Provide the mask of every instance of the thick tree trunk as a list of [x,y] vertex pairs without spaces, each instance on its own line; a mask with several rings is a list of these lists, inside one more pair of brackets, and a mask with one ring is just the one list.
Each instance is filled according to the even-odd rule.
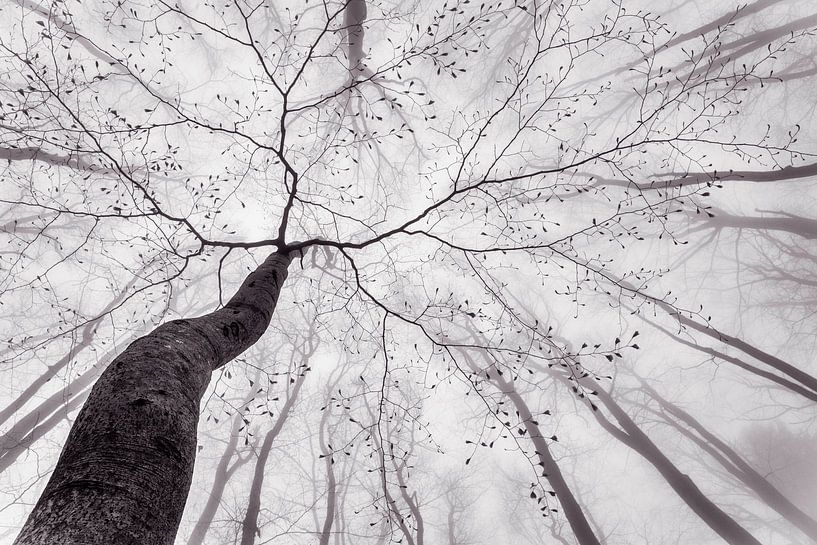
[[54,472],[16,541],[15,545],[71,545],[128,544],[173,545],[191,481],[196,450],[199,402],[210,380],[211,372],[237,356],[257,341],[269,325],[290,260],[289,255],[274,253],[249,275],[236,294],[223,308],[201,317],[165,323],[146,336],[136,340],[113,362],[98,380],[72,428]]

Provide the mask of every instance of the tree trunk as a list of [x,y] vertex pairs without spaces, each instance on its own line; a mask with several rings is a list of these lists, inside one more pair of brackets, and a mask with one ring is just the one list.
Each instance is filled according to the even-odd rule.
[[236,294],[223,308],[201,317],[167,322],[131,344],[108,368],[98,380],[72,428],[54,472],[16,541],[15,545],[41,545],[130,544],[173,545],[191,481],[196,451],[199,402],[210,380],[211,372],[230,361],[255,343],[268,328],[290,260],[287,254],[274,253],[246,278]]
[[280,433],[298,396],[301,387],[305,379],[306,373],[305,367],[301,366],[299,375],[294,384],[293,388],[285,402],[272,429],[266,435],[261,447],[256,461],[253,479],[250,490],[247,511],[242,523],[241,545],[253,545],[256,535],[259,535],[258,519],[261,508],[261,495],[267,462],[274,441]]
[[12,466],[33,444],[41,439],[63,421],[67,419],[70,412],[79,407],[88,395],[88,391],[81,391],[66,401],[64,395],[59,401],[59,407],[50,413],[46,413],[47,417],[31,425],[28,417],[40,417],[37,413],[27,415],[23,426],[15,426],[0,441],[0,473],[4,472]]
[[62,389],[54,393],[22,417],[0,437],[0,473],[4,472],[22,454],[37,440],[52,429],[80,404],[84,402],[90,392],[89,386],[96,380],[101,373],[100,367],[104,368],[113,360],[116,355],[114,350],[110,350],[99,358],[100,363],[86,371]]
[[[217,465],[212,480],[212,486],[206,503],[187,541],[187,545],[203,545],[206,535],[218,510],[226,485],[236,470],[249,460],[248,456],[242,459],[239,455],[235,462],[231,464],[233,457],[237,455],[237,448],[240,437],[240,430],[245,423],[244,416],[244,409],[252,402],[254,390],[250,390],[241,405],[237,409],[231,425],[230,437]],[[259,382],[260,368],[255,377],[254,382]]]
[[813,402],[817,402],[817,391],[807,388],[799,383],[782,376],[766,371],[748,363],[742,359],[734,357],[710,347],[692,342],[642,316],[642,318],[646,322],[668,336],[676,342],[731,364],[776,384],[808,399]]
[[92,345],[95,338],[96,330],[103,318],[114,311],[125,302],[131,290],[144,269],[136,272],[133,279],[122,289],[121,293],[112,300],[96,317],[88,321],[80,328],[81,334],[79,340],[72,345],[71,349],[56,362],[52,364],[19,395],[0,411],[0,424],[4,423],[27,403],[40,389],[73,361],[79,353]]
[[405,459],[398,465],[395,458],[393,461],[401,495],[404,501],[408,506],[414,521],[416,537],[416,545],[424,545],[424,520],[419,508],[419,504],[416,492],[409,494],[407,482],[403,474],[403,470],[406,465]]
[[638,453],[654,467],[677,494],[714,532],[731,545],[763,545],[756,538],[706,496],[689,476],[681,471],[652,441],[634,422],[605,389],[598,388],[597,397],[610,412],[622,428],[617,428],[602,415],[600,410],[594,411],[594,415],[599,423],[613,435]]
[[[523,426],[535,449],[535,453],[544,472],[543,476],[547,479],[562,507],[562,511],[570,526],[577,541],[582,545],[601,545],[602,543],[585,515],[584,510],[570,488],[549,448],[547,441],[543,435],[526,402],[516,389],[513,380],[505,380],[496,367],[492,365],[486,369],[482,369],[471,359],[467,353],[463,352],[469,367],[477,374],[485,372],[490,373],[489,382],[512,402]],[[476,340],[477,335],[474,331],[469,331]]]
[[560,503],[564,514],[578,542],[583,545],[600,545],[601,543],[586,517],[582,507],[572,492],[549,448],[547,441],[543,435],[527,404],[511,382],[504,379],[499,375],[494,367],[491,379],[504,395],[511,400],[535,448],[537,458],[546,473],[546,477]]
[[[728,471],[737,478],[769,506],[806,535],[817,544],[817,521],[794,504],[746,461],[741,455],[713,433],[706,428],[690,414],[661,396],[657,391],[642,381],[642,387],[663,409],[683,422],[698,433],[702,439],[691,436],[704,450],[708,452]],[[672,425],[677,425],[672,420],[666,419]]]
[[319,545],[329,545],[336,510],[337,492],[337,483],[334,471],[334,462],[332,450],[326,437],[329,431],[328,426],[328,421],[332,411],[330,402],[328,402],[322,416],[319,431],[319,440],[320,446],[325,463],[327,476],[327,493],[326,513],[319,538]]
[[807,388],[817,394],[817,378],[793,365],[738,338],[729,336],[709,325],[701,324],[680,312],[670,305],[658,299],[653,299],[654,304],[666,311],[671,316],[677,318],[680,324],[691,328],[742,352],[771,367]]

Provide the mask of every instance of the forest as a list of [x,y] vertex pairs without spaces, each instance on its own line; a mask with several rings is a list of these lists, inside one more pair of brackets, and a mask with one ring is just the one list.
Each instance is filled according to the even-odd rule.
[[817,545],[817,122],[817,15],[812,0],[500,0],[0,0],[0,545],[489,545]]

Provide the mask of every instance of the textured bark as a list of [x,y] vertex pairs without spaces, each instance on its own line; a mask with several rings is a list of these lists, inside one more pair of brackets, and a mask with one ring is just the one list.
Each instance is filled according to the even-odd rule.
[[149,334],[133,342],[106,370],[98,380],[72,428],[54,472],[16,541],[15,545],[42,545],[129,544],[171,545],[174,541],[191,481],[196,450],[199,402],[209,382],[212,371],[225,364],[255,343],[267,329],[291,260],[286,254],[274,253],[248,276],[236,294],[223,308],[201,317],[165,323]]

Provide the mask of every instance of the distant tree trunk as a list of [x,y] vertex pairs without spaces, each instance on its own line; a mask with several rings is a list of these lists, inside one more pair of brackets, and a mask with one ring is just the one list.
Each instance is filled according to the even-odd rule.
[[[54,393],[22,417],[0,437],[0,474],[4,471],[37,440],[52,429],[85,400],[90,392],[89,386],[95,381],[101,372],[100,368],[95,366],[74,379],[62,389]],[[100,366],[104,369],[116,355],[115,350],[109,350],[99,358]]]
[[[751,490],[770,507],[810,538],[813,542],[817,543],[817,521],[795,505],[779,491],[762,475],[753,468],[742,456],[714,434],[707,429],[694,417],[676,405],[664,398],[656,391],[642,380],[642,387],[663,409],[683,422],[700,435],[700,439],[693,435],[692,439],[703,449],[708,452],[727,470]],[[678,424],[668,419],[669,423],[674,426]]]
[[420,510],[416,492],[409,494],[407,482],[403,472],[406,466],[406,459],[402,460],[399,465],[395,458],[393,461],[401,495],[404,501],[408,506],[414,521],[416,537],[416,545],[424,545],[424,520]]
[[367,6],[365,0],[348,0],[344,10],[344,25],[347,33],[349,68],[350,72],[354,75],[363,69],[362,63],[365,56],[363,49],[363,42],[365,31],[363,25],[366,19],[367,13]]
[[591,404],[594,416],[599,424],[618,440],[638,453],[656,469],[668,484],[696,515],[724,540],[731,545],[762,545],[753,535],[705,495],[691,478],[680,470],[630,417],[608,391],[598,387],[592,376],[585,372],[577,362],[566,358],[567,362],[563,364],[564,369],[530,363],[532,368],[537,369],[559,380],[575,391],[579,387],[586,388],[590,395],[581,395],[588,400],[594,396],[607,408],[620,427],[613,424],[595,405]]
[[545,471],[547,479],[561,505],[564,514],[578,542],[583,545],[600,545],[601,543],[586,517],[583,509],[570,488],[555,460],[550,452],[548,444],[525,401],[515,388],[513,383],[503,378],[493,366],[491,372],[491,380],[513,404],[526,431],[535,448],[536,455]]
[[[29,413],[21,422],[20,426],[16,425],[0,439],[0,473],[5,471],[36,442],[48,433],[60,423],[66,419],[69,413],[79,407],[88,395],[88,390],[74,394],[71,399],[67,400],[65,395],[54,394],[59,398],[57,407],[50,412],[38,413]],[[36,422],[32,423],[31,418],[36,419]],[[49,399],[45,403],[53,400]]]
[[[206,503],[195,525],[187,542],[188,545],[202,545],[220,504],[226,484],[235,472],[239,468],[247,462],[249,458],[238,458],[231,466],[230,463],[235,453],[239,437],[234,427],[230,440],[219,460],[213,479],[213,483]],[[241,422],[240,413],[235,419]]]
[[328,423],[331,412],[331,403],[327,403],[322,416],[319,431],[319,441],[322,454],[325,462],[327,477],[327,493],[326,512],[319,539],[319,545],[329,545],[335,515],[337,498],[337,483],[334,471],[334,460],[331,446],[328,442],[326,435],[328,434]]
[[[701,324],[661,300],[653,299],[655,304],[677,319],[681,325],[691,328],[725,344],[739,350],[783,374],[807,388],[813,393],[817,393],[817,378],[793,365],[738,338],[729,336],[709,325]],[[624,283],[627,287],[631,285]]]
[[72,428],[54,472],[16,541],[15,545],[78,545],[82,544],[155,545],[173,545],[190,486],[196,452],[199,404],[213,371],[236,357],[256,342],[267,329],[291,260],[287,254],[273,253],[247,277],[235,295],[223,308],[198,318],[175,320],[161,325],[151,333],[133,342],[101,375]]
[[[764,377],[807,397],[813,401],[817,392],[817,378],[803,370],[765,351],[738,338],[729,336],[708,324],[702,324],[661,299],[648,296],[632,283],[622,279],[617,279],[616,283],[620,286],[647,299],[663,310],[670,316],[678,320],[679,324],[697,331],[744,353],[783,374],[786,377],[777,377],[769,373],[763,372],[737,358],[726,357],[725,360],[751,372]],[[716,356],[715,351],[709,352],[707,348],[694,345],[687,341],[683,343]],[[651,321],[645,318],[645,321],[665,331]],[[680,340],[679,336],[672,334],[674,340]],[[718,352],[717,357],[722,357]]]
[[458,545],[455,532],[456,527],[455,520],[456,515],[453,503],[449,507],[449,511],[447,515],[447,529],[448,545]]
[[656,469],[670,486],[687,505],[694,512],[716,533],[730,545],[763,545],[756,538],[706,496],[689,476],[681,471],[636,424],[607,391],[600,387],[596,392],[599,400],[610,412],[622,428],[615,427],[599,410],[594,411],[594,415],[599,423],[612,435],[637,452]]
[[701,352],[712,356],[770,381],[778,385],[804,397],[814,402],[817,402],[817,391],[807,388],[800,383],[790,379],[762,369],[748,363],[744,360],[706,346],[692,342],[681,336],[661,326],[646,318],[641,318],[645,321],[677,342]]
[[241,545],[253,545],[256,535],[259,534],[258,519],[261,507],[261,494],[268,457],[275,439],[280,433],[298,396],[298,394],[306,376],[306,369],[302,366],[292,389],[277,418],[273,427],[266,435],[259,452],[255,467],[253,479],[250,490],[247,510],[242,525]]
[[[246,425],[243,409],[252,401],[254,390],[250,390],[240,407],[237,409],[231,425],[230,438],[218,462],[212,481],[213,483],[207,500],[186,544],[189,545],[202,545],[220,504],[226,484],[232,476],[234,472],[248,461],[249,457],[237,458],[234,463],[230,463],[236,453],[242,425]],[[254,382],[258,381],[260,372],[256,374]]]
[[0,424],[4,423],[30,400],[38,390],[53,378],[70,363],[74,360],[77,354],[92,345],[95,337],[96,330],[102,318],[113,311],[124,303],[130,291],[140,277],[142,270],[135,272],[134,277],[112,301],[101,311],[97,317],[87,321],[80,329],[81,333],[79,338],[67,353],[51,365],[21,393],[5,407],[0,412]]
[[[561,505],[563,514],[567,520],[576,539],[582,545],[602,545],[600,541],[587,518],[581,505],[573,493],[551,453],[548,444],[530,410],[529,406],[516,389],[513,380],[506,380],[493,364],[486,370],[480,368],[467,353],[463,353],[470,368],[477,373],[488,372],[490,376],[488,380],[504,395],[512,402],[523,426],[535,449],[535,454],[544,470],[544,475],[554,492]],[[479,338],[479,334],[472,329],[468,330],[475,340]]]

